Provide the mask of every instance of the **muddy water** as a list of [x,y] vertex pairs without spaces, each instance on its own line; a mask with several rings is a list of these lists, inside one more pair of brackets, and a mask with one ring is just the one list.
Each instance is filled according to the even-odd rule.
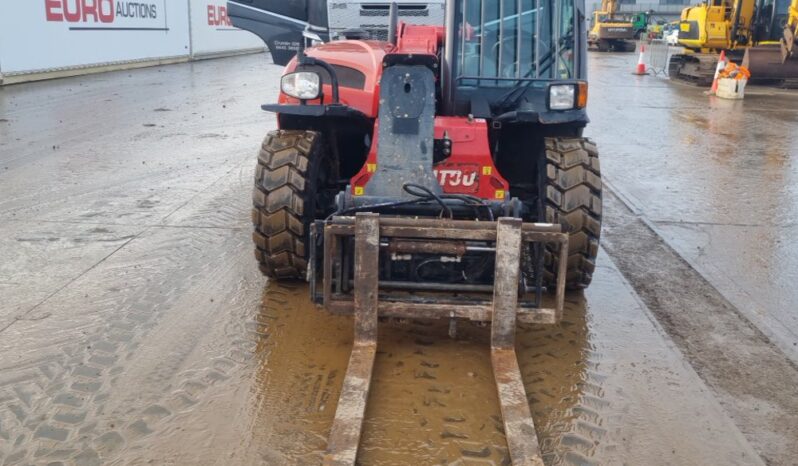
[[[0,153],[0,464],[126,465],[131,464],[316,464],[324,448],[352,340],[352,319],[327,315],[308,304],[306,287],[265,286],[252,260],[249,215],[254,149],[275,121],[257,107],[272,95],[281,70],[253,56],[9,87],[0,93]],[[725,319],[722,339],[702,325],[686,325],[678,336],[691,342],[735,345],[752,355],[748,366],[768,369],[767,375],[742,374],[780,392],[777,397],[729,397],[741,386],[730,369],[720,385],[705,384],[683,357],[686,346],[675,346],[653,316],[666,321],[678,312],[633,280],[650,311],[615,266],[635,257],[630,248],[617,244],[611,257],[602,250],[593,284],[584,296],[570,294],[564,322],[560,326],[521,328],[518,347],[524,379],[548,464],[762,464],[750,441],[774,464],[791,464],[795,455],[790,416],[781,418],[769,399],[795,399],[774,383],[795,376],[755,345],[741,345],[738,330],[750,327],[745,321]],[[602,62],[591,62],[593,134],[598,136],[607,177],[686,252],[698,243],[683,229],[708,240],[712,254],[693,248],[699,259],[752,280],[732,282],[758,303],[776,303],[775,318],[793,318],[795,287],[789,287],[796,257],[788,237],[795,225],[765,222],[771,213],[783,213],[784,223],[794,220],[794,166],[784,135],[793,115],[775,104],[747,98],[745,117],[759,119],[757,138],[777,142],[784,165],[769,163],[743,141],[743,152],[702,135],[735,124],[739,116],[718,107],[708,116],[698,93],[676,90],[664,83],[630,89],[627,65],[609,56]],[[380,351],[361,450],[362,464],[502,464],[506,455],[488,357],[488,330],[463,324],[458,340],[448,339],[445,323],[382,323]],[[686,353],[700,371],[736,364],[728,352]],[[732,178],[750,195],[743,209],[722,193]],[[740,229],[779,245],[774,253],[750,249]],[[686,282],[663,292],[695,295],[694,283]],[[649,134],[663,134],[668,147],[655,151]],[[654,249],[648,270],[662,270],[663,256]],[[763,176],[782,188],[760,195]],[[700,305],[692,305],[708,319],[721,320]],[[634,238],[631,230],[618,228],[614,237]],[[712,202],[683,202],[706,197]]]
[[794,241],[798,225],[798,92],[749,86],[744,100],[734,101],[705,96],[702,88],[676,84],[660,77],[630,75],[638,56],[589,54],[590,100],[587,110],[592,121],[585,131],[588,136],[594,138],[601,152],[603,179],[638,212],[646,217],[678,252],[694,266],[787,355],[798,365],[798,313],[794,312],[798,297],[798,250]]
[[[456,339],[449,339],[447,322],[437,321],[390,322],[381,323],[378,354],[359,458],[363,464],[448,464],[455,460],[471,464],[507,464],[509,460],[490,362],[489,328],[460,322]],[[252,434],[271,447],[272,461],[317,465],[323,452],[352,343],[352,321],[350,317],[332,316],[317,310],[307,301],[307,288],[272,285],[265,291],[260,321],[263,338],[257,349],[261,359],[254,399],[260,420]],[[600,402],[601,390],[588,380],[586,370],[591,363],[584,298],[578,294],[569,299],[562,324],[555,326],[529,326],[520,328],[518,346],[522,373],[547,464],[561,464],[567,455],[573,459],[591,456],[594,438],[602,433],[596,413],[589,405]],[[575,426],[580,414],[592,417],[593,423],[581,421]]]

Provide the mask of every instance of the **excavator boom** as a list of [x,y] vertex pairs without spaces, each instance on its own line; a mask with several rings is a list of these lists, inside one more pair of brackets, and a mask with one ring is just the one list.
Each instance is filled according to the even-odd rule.
[[793,0],[788,10],[788,19],[783,31],[783,36],[781,42],[781,53],[782,63],[785,63],[789,60],[794,60],[798,59],[798,53],[795,52],[798,48],[798,0]]

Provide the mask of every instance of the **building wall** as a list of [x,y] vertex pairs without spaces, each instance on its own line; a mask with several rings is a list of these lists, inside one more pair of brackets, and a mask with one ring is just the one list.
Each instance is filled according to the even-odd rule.
[[226,17],[226,0],[0,0],[0,83],[16,82],[24,80],[83,73],[94,70],[104,70],[187,60],[212,54],[233,53],[250,50],[264,50],[264,43],[253,34],[233,28]]
[[[697,0],[620,0],[619,5],[619,12],[622,14],[629,14],[648,11],[654,11],[653,16],[654,20],[658,20],[673,21],[679,18],[682,10],[686,7],[692,4],[696,4]],[[592,12],[601,8],[601,2],[588,3],[592,18]]]
[[255,49],[263,50],[264,44],[262,40],[250,32],[233,27],[227,15],[226,0],[204,0],[200,1],[192,0],[190,4],[191,32],[192,55],[196,57]]

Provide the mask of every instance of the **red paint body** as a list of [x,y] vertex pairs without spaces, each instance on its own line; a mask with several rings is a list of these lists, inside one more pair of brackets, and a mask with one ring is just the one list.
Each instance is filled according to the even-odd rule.
[[[378,140],[379,84],[386,55],[428,55],[437,58],[438,48],[443,44],[445,28],[438,26],[411,25],[400,22],[397,34],[397,46],[387,42],[350,40],[327,43],[307,50],[305,55],[321,59],[331,64],[354,68],[366,76],[363,90],[340,87],[340,101],[374,119],[374,128],[371,147],[365,164],[351,180],[352,195],[360,195],[378,164]],[[489,146],[487,122],[483,119],[469,119],[465,117],[449,117],[439,116],[435,118],[434,138],[441,139],[447,136],[452,142],[451,155],[433,167],[444,192],[450,194],[467,194],[490,200],[501,200],[509,195],[509,183],[498,173],[492,159]],[[279,99],[280,104],[298,104],[298,100],[281,93]],[[297,67],[295,57],[286,67],[286,73],[291,72]],[[330,85],[323,85],[323,96],[333,94]],[[306,103],[310,105],[323,103],[318,99]]]
[[[366,76],[363,90],[344,87],[340,87],[340,102],[360,111],[370,118],[376,118],[378,114],[379,96],[379,82],[382,71],[382,61],[385,55],[394,49],[392,44],[379,41],[365,41],[349,40],[323,44],[307,50],[305,55],[323,60],[329,63],[356,69]],[[298,104],[299,100],[281,93],[278,100],[279,104]],[[293,72],[296,67],[296,57],[286,65],[285,73]],[[323,85],[323,95],[328,96],[332,95],[331,85]],[[320,104],[320,100],[308,101],[308,104]]]
[[[469,119],[461,117],[446,117],[440,116],[435,118],[434,138],[442,139],[445,133],[452,142],[452,155],[433,167],[436,175],[445,193],[452,194],[469,194],[485,199],[503,199],[508,195],[509,184],[497,171],[490,154],[487,132],[487,122],[483,119]],[[351,180],[352,195],[357,195],[370,179],[378,164],[377,150],[378,144],[376,127],[380,123],[376,122],[373,141],[365,164]]]

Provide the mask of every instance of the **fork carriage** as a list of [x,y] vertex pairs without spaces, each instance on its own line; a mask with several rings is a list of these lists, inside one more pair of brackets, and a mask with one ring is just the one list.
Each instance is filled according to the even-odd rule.
[[[463,319],[491,323],[491,357],[510,456],[514,465],[543,465],[539,447],[515,351],[515,330],[518,322],[539,323],[557,323],[561,318],[564,304],[565,274],[568,252],[568,237],[557,224],[526,224],[517,218],[500,217],[496,222],[454,221],[384,217],[374,213],[359,213],[353,217],[335,217],[328,222],[318,222],[314,231],[322,230],[325,244],[322,271],[321,303],[331,312],[354,313],[354,342],[324,460],[326,465],[354,465],[356,459],[377,348],[377,324],[380,317],[432,319]],[[492,287],[476,286],[463,292],[461,284],[455,293],[443,283],[401,284],[386,278],[381,262],[397,255],[421,253],[456,259],[470,253],[492,256],[494,280]],[[559,246],[561,272],[557,279],[553,308],[542,308],[539,291],[530,296],[524,285],[521,250],[550,242]],[[354,246],[354,264],[346,265],[346,248]]]

